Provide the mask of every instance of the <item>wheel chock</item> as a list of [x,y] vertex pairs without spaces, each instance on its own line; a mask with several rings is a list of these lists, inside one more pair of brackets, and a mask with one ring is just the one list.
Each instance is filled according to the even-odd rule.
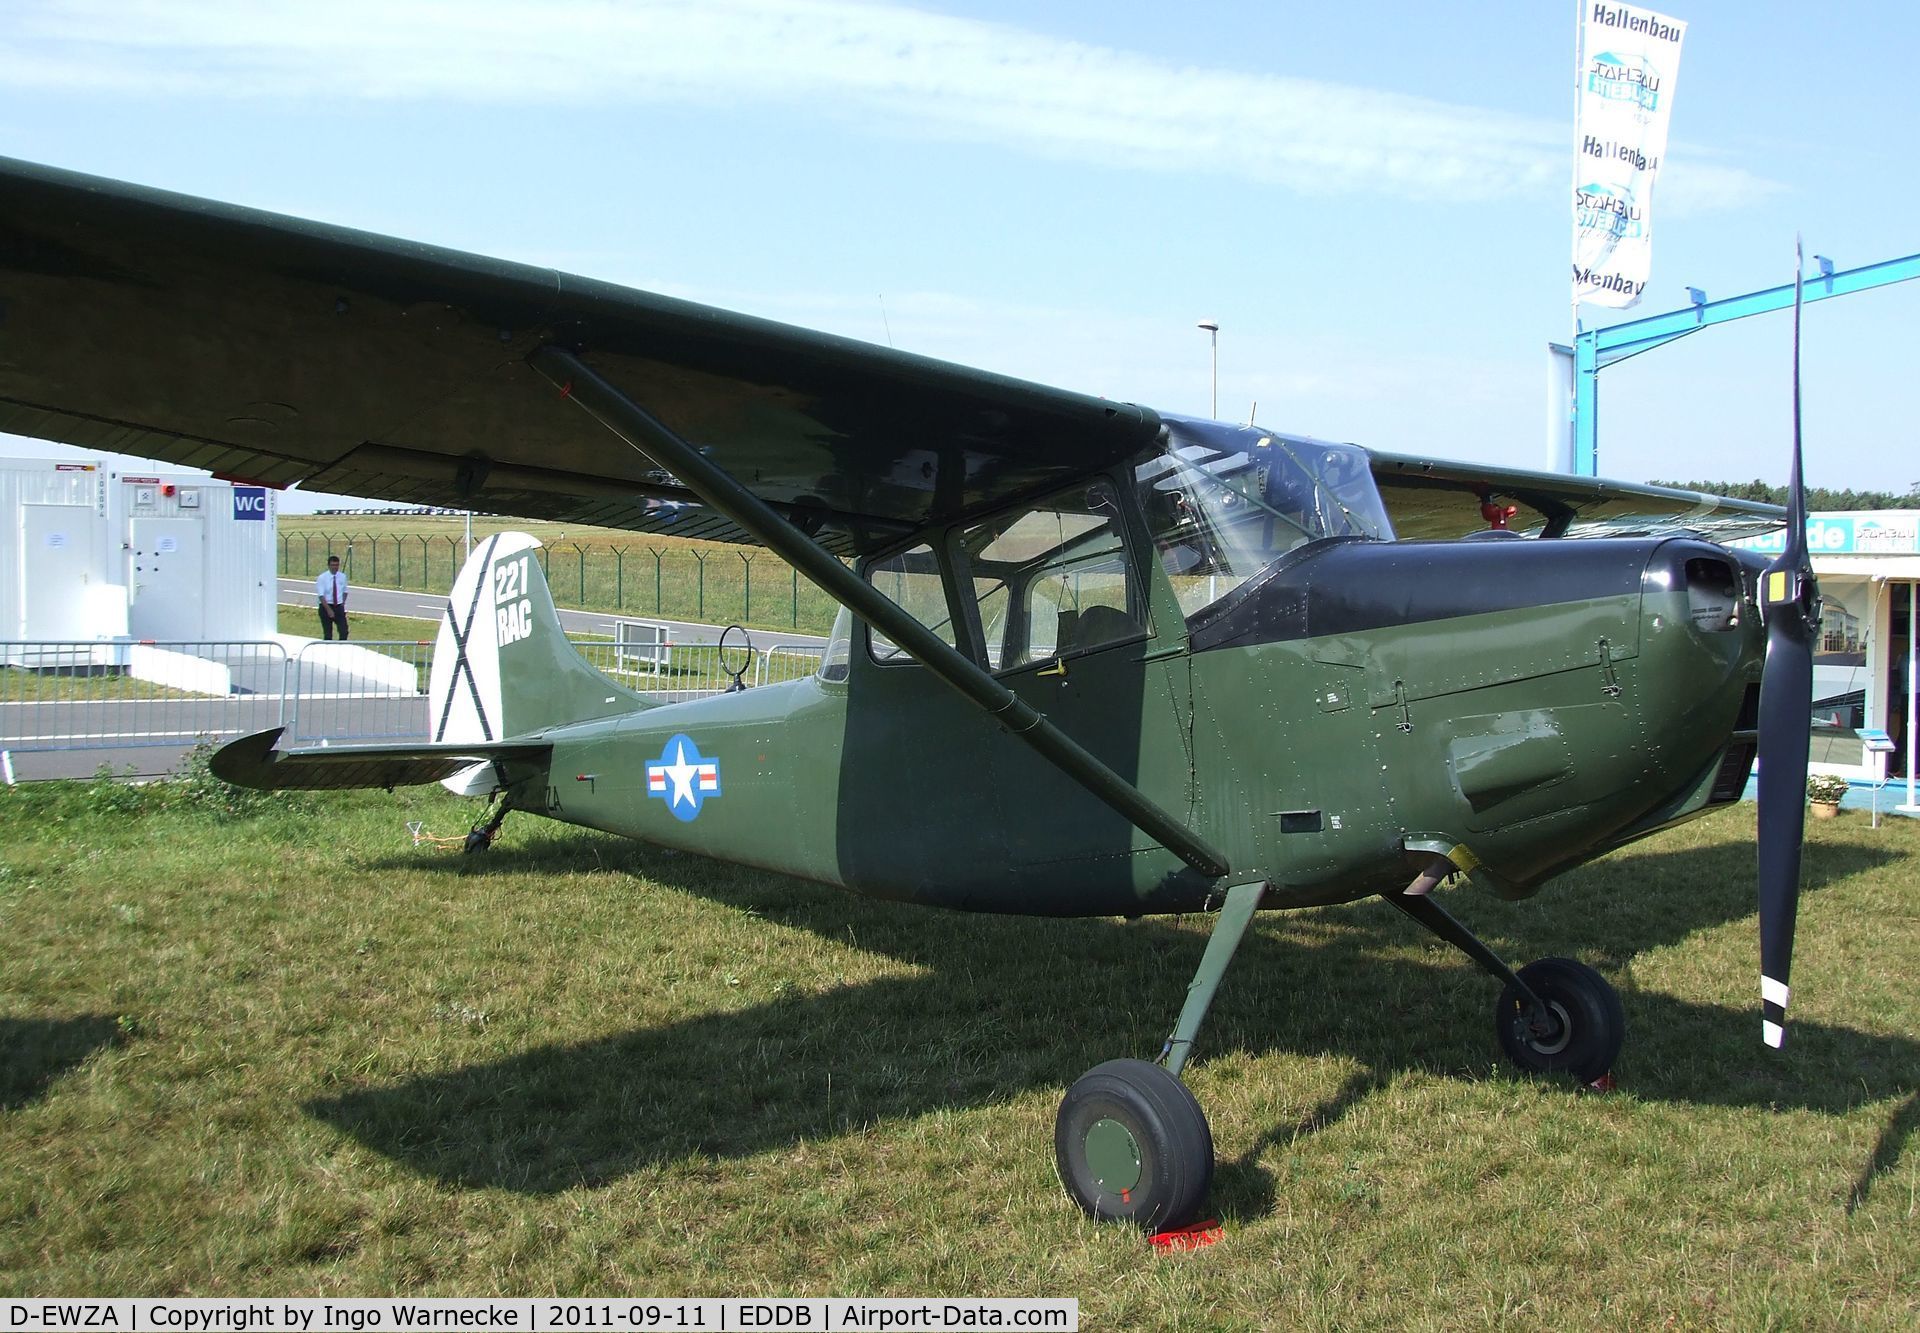
[[1151,1244],[1164,1252],[1184,1252],[1211,1246],[1223,1238],[1223,1228],[1218,1219],[1208,1219],[1153,1234],[1149,1239]]

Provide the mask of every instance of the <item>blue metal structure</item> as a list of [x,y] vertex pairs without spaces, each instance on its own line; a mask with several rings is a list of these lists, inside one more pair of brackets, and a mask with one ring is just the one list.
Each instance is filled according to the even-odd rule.
[[[1794,285],[1785,285],[1718,301],[1708,301],[1701,289],[1687,288],[1693,303],[1684,309],[1578,333],[1574,349],[1574,471],[1576,475],[1597,476],[1597,374],[1603,367],[1692,334],[1708,326],[1792,306]],[[1920,253],[1836,273],[1830,260],[1815,255],[1819,273],[1805,281],[1804,300],[1810,302],[1920,277]]]

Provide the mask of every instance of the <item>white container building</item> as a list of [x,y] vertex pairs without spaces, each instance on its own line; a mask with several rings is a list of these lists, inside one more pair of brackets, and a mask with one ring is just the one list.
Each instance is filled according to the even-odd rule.
[[160,641],[270,640],[276,634],[276,495],[268,488],[235,484],[199,474],[109,470],[89,463],[8,461],[0,470],[0,553],[7,557],[0,581],[0,639],[16,641],[131,638]]

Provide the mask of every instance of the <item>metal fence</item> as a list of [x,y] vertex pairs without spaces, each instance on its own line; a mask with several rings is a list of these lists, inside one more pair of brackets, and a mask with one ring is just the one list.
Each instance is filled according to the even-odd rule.
[[427,739],[430,728],[427,697],[432,645],[424,642],[387,641],[319,642],[304,643],[290,659],[283,695],[288,743],[305,744],[326,740],[346,742]]
[[136,748],[191,745],[198,736],[237,734],[278,725],[289,657],[281,643],[270,641],[173,642],[91,641],[0,642],[0,749],[22,751]]
[[[423,741],[429,736],[428,697],[431,645],[421,641],[353,641],[349,643],[309,642],[292,650],[276,641],[0,641],[0,752],[188,747],[201,737],[222,738],[284,726],[288,743]],[[592,665],[656,703],[673,703],[726,691],[737,667],[744,687],[795,680],[817,671],[823,650],[811,645],[779,644],[723,658],[719,645],[674,645],[670,653],[648,657],[610,640],[573,641]]]
[[[539,547],[537,554],[557,603],[581,609],[656,616],[707,623],[755,623],[825,634],[834,620],[838,605],[772,554],[756,549],[707,551],[695,548],[619,544],[600,540],[572,541],[561,538]],[[279,573],[287,577],[318,577],[330,556],[339,556],[351,583],[368,587],[414,589],[443,595],[450,589],[466,553],[463,537],[452,534],[395,534],[317,531],[280,534]]]

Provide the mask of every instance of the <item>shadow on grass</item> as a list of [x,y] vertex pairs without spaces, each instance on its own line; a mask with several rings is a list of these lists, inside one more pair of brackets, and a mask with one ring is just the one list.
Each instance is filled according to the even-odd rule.
[[0,1111],[16,1110],[45,1096],[52,1083],[63,1074],[85,1062],[94,1052],[119,1043],[122,1035],[114,1018],[102,1014],[56,1019],[0,1018]]
[[1850,1216],[1867,1202],[1879,1177],[1887,1173],[1899,1161],[1905,1146],[1920,1125],[1920,1092],[1913,1092],[1897,1107],[1883,1131],[1873,1152],[1849,1191],[1846,1211]]
[[[589,860],[641,871],[658,884],[927,968],[930,974],[778,997],[758,1005],[584,1043],[541,1046],[504,1060],[310,1102],[308,1111],[373,1148],[445,1182],[542,1194],[609,1181],[645,1166],[691,1156],[740,1156],[952,1105],[981,1105],[1032,1088],[1063,1087],[1099,1059],[1155,1051],[1177,1012],[1204,940],[1163,922],[974,917],[880,903],[708,861],[600,844]],[[1399,1073],[1414,1070],[1483,1077],[1493,1058],[1493,981],[1440,946],[1410,958],[1404,946],[1420,934],[1393,909],[1375,900],[1297,918],[1269,913],[1246,939],[1202,1038],[1206,1049],[1340,1056],[1363,1067],[1343,1087],[1220,1168],[1219,1203],[1229,1214],[1256,1215],[1272,1205],[1272,1185],[1255,1163],[1270,1146],[1330,1125]],[[1625,996],[1630,1034],[1621,1083],[1631,1095],[1706,1105],[1799,1107],[1834,1114],[1920,1088],[1920,1044],[1802,1022],[1783,1056],[1761,1051],[1757,1014],[1642,992]],[[1563,952],[1618,960],[1751,915],[1751,843],[1740,842],[1617,859],[1572,875],[1538,905],[1462,901],[1468,921],[1500,941],[1534,924],[1521,957]],[[1809,890],[1889,860],[1877,849],[1837,845],[1809,849]],[[581,859],[583,842],[570,838],[512,856],[519,869]],[[1910,1112],[1892,1124],[1866,1180],[1897,1159],[1917,1117]]]

